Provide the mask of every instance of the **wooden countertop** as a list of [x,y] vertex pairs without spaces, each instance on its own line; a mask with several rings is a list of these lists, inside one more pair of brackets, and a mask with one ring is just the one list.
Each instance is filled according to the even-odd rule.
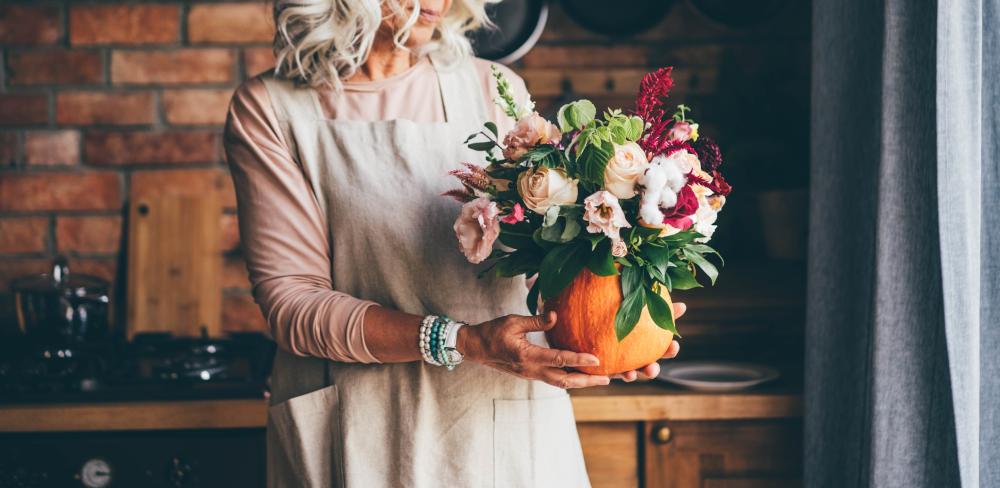
[[[0,405],[0,432],[32,432],[248,428],[257,428],[265,426],[267,406],[264,399],[239,399],[233,400],[97,403],[90,404]],[[717,420],[796,417],[802,414],[802,396],[792,391],[766,390],[717,394],[692,392],[650,382],[637,384],[616,383],[606,387],[573,392],[571,396],[577,422],[684,420]]]

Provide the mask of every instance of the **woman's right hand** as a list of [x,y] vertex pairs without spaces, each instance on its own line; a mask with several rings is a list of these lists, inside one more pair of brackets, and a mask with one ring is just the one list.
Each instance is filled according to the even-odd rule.
[[609,376],[593,375],[564,369],[579,366],[595,366],[599,364],[598,358],[591,354],[542,347],[531,343],[526,336],[527,332],[544,331],[552,328],[556,322],[555,311],[544,315],[532,316],[508,315],[474,326],[462,327],[459,332],[458,349],[466,358],[523,378],[542,381],[562,389],[607,385],[610,381]]

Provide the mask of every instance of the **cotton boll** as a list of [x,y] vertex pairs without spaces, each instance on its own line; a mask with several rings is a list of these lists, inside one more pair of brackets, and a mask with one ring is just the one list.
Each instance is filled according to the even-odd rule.
[[[657,224],[661,223],[663,219],[663,215],[659,208],[661,200],[666,189],[665,187],[668,176],[667,171],[663,165],[655,164],[655,158],[654,163],[637,182],[643,187],[643,189],[640,201],[639,216],[642,221],[648,224]],[[665,193],[669,193],[668,189]],[[674,198],[676,201],[676,194]]]

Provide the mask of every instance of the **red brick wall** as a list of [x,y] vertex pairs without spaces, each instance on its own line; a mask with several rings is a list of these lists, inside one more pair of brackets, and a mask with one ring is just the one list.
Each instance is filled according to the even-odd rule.
[[[225,253],[224,326],[231,331],[259,328],[262,322],[249,296],[239,246],[231,187],[223,165],[220,132],[231,91],[244,79],[270,67],[273,60],[269,46],[273,28],[268,4],[258,1],[211,2],[166,0],[153,2],[4,1],[0,6],[0,287],[0,324],[13,321],[8,281],[17,276],[44,271],[55,254],[69,255],[73,269],[112,279],[125,274],[117,268],[123,252],[123,211],[129,196],[161,192],[195,192],[221,181],[230,197],[221,221]],[[707,132],[714,132],[727,150],[737,183],[756,161],[786,161],[793,167],[805,164],[804,132],[808,122],[808,3],[792,1],[771,20],[751,29],[731,30],[703,18],[681,0],[660,25],[633,38],[616,42],[578,27],[555,5],[541,43],[514,67],[525,77],[542,110],[552,104],[569,80],[575,94],[591,98],[601,105],[629,107],[640,76],[651,67],[676,65],[676,98],[696,107]],[[799,144],[778,139],[802,134]]]

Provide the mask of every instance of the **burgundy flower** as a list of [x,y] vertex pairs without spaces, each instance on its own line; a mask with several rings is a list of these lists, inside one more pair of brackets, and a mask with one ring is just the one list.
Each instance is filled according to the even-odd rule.
[[677,195],[677,203],[670,209],[664,212],[664,223],[665,223],[677,228],[687,228],[675,223],[683,221],[686,218],[696,213],[698,206],[698,199],[690,185],[685,185]]
[[706,186],[714,192],[714,193],[725,196],[729,195],[732,189],[731,185],[726,182],[721,173],[716,170],[712,172],[713,181]]
[[700,137],[693,145],[695,151],[698,156],[704,170],[712,172],[718,169],[722,163],[722,156],[719,148],[715,141],[708,137]]
[[672,67],[666,67],[646,74],[641,82],[639,92],[636,101],[636,113],[645,121],[651,123],[664,119],[666,114],[663,108],[666,100],[673,85],[673,81],[671,77]]

